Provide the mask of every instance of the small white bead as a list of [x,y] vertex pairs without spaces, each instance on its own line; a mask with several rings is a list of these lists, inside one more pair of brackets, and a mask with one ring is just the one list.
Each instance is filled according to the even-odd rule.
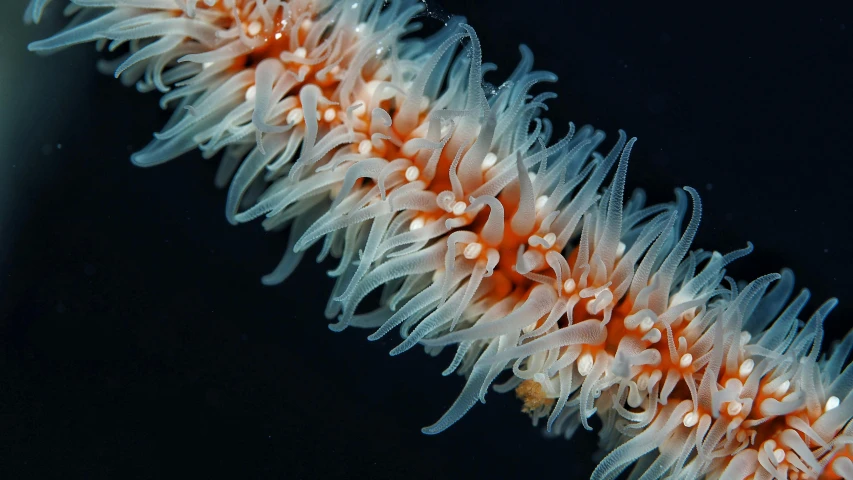
[[405,179],[410,182],[414,181],[418,179],[420,174],[418,167],[414,166],[409,166],[405,171]]
[[682,368],[686,368],[692,365],[693,361],[693,357],[691,353],[686,353],[680,358],[679,362],[679,366]]
[[590,353],[584,353],[579,357],[577,364],[577,368],[580,375],[584,376],[588,375],[591,371],[594,365],[594,359]]
[[838,407],[840,404],[840,399],[835,396],[831,396],[827,399],[824,411],[827,412],[833,409]]
[[327,122],[332,122],[337,116],[336,111],[332,108],[328,108],[324,111],[323,115],[323,119]]
[[739,368],[738,373],[741,378],[746,377],[751,374],[755,366],[755,362],[751,359],[747,359],[741,364]]
[[256,90],[257,90],[255,85],[251,85],[247,90],[245,94],[245,99],[248,101],[252,101],[255,99],[256,95]]
[[535,207],[537,210],[541,210],[546,204],[548,200],[548,196],[544,195],[540,195],[536,200],[535,203]]
[[409,229],[411,231],[417,230],[424,227],[425,225],[425,221],[422,217],[417,217],[410,222]]
[[306,58],[307,56],[307,50],[303,47],[298,47],[293,53],[295,57]]
[[489,151],[485,156],[483,161],[481,165],[482,169],[485,170],[494,166],[497,162],[497,155]]
[[563,283],[563,289],[565,293],[571,293],[575,290],[576,286],[576,282],[572,279],[571,278],[566,280]]
[[696,425],[699,420],[699,416],[697,412],[690,412],[684,415],[683,422],[682,422],[684,426],[690,428]]
[[247,32],[250,36],[254,36],[259,34],[260,33],[262,29],[262,23],[256,20],[250,23],[247,28]]
[[276,40],[280,40],[282,38],[283,34],[281,33],[276,33],[274,36],[274,37]]
[[467,245],[463,252],[463,256],[467,259],[471,260],[475,259],[479,257],[482,251],[482,244],[475,242]]
[[367,139],[363,139],[365,140],[360,141],[358,147],[358,152],[363,155],[367,155],[368,154],[372,151],[373,147],[373,146],[370,140]]
[[452,213],[457,216],[462,215],[465,211],[467,207],[466,203],[462,201],[458,201],[452,205]]
[[778,448],[773,451],[773,453],[774,457],[777,463],[778,463],[782,462],[785,458],[785,452],[782,448]]
[[297,107],[289,111],[286,117],[287,124],[296,124],[302,122],[304,117],[302,109]]

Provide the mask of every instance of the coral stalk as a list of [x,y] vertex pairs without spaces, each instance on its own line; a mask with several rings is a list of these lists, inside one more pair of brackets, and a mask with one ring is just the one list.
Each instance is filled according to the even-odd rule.
[[[72,18],[66,30],[29,46],[34,52],[51,53],[78,43],[94,42],[100,49],[123,52],[98,67],[141,91],[161,91],[161,107],[175,109],[172,118],[147,146],[130,158],[137,166],[156,166],[198,148],[206,159],[221,155],[216,183],[228,189],[225,217],[234,225],[261,218],[268,231],[290,230],[284,258],[262,281],[270,286],[287,280],[309,247],[319,247],[318,260],[336,258],[335,285],[325,310],[333,331],[354,327],[373,329],[371,341],[397,330],[402,342],[390,352],[394,356],[421,344],[431,355],[451,347],[456,353],[445,373],[459,372],[468,379],[456,402],[424,433],[439,433],[455,423],[491,389],[516,392],[534,423],[544,422],[548,433],[569,437],[596,415],[601,424],[600,447],[607,453],[592,476],[610,480],[631,467],[631,478],[853,478],[850,420],[853,415],[853,370],[845,363],[853,343],[851,334],[821,357],[824,320],[837,301],[826,301],[803,323],[799,318],[809,296],[805,289],[792,300],[793,274],[787,270],[741,285],[725,275],[725,266],[752,251],[752,246],[726,254],[690,249],[703,211],[698,192],[685,186],[670,204],[646,205],[643,191],[624,192],[633,143],[621,130],[614,145],[600,154],[605,135],[591,126],[570,127],[566,136],[552,140],[552,125],[543,115],[552,93],[532,93],[555,75],[533,70],[532,52],[522,46],[519,65],[498,89],[484,88],[483,75],[495,67],[483,62],[477,34],[462,18],[451,18],[439,32],[426,38],[413,37],[422,5],[413,1],[231,0],[72,0],[64,12]],[[37,23],[49,0],[32,0],[24,18]],[[379,290],[379,307],[367,312],[365,298]]]

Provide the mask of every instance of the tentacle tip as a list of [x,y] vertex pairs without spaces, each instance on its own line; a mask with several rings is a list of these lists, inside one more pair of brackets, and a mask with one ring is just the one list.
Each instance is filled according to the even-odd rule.
[[329,330],[330,330],[337,333],[341,332],[346,329],[348,325],[347,324],[343,322],[338,322],[340,323],[329,324],[328,326]]
[[440,433],[446,429],[444,428],[439,427],[436,425],[432,425],[427,427],[423,427],[421,430],[422,433],[426,435],[435,435]]
[[366,338],[370,341],[377,341],[383,338],[388,333],[392,330],[390,329],[383,329],[383,327],[380,327]]
[[148,167],[152,166],[156,164],[156,162],[152,161],[151,156],[147,155],[141,153],[131,154],[130,160],[133,165],[139,167]]

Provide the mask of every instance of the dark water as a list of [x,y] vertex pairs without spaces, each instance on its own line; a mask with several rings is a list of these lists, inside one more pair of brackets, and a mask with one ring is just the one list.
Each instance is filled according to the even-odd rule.
[[[223,220],[224,193],[212,187],[214,167],[195,154],[146,171],[130,166],[128,152],[142,147],[167,118],[152,95],[143,96],[94,71],[96,55],[88,45],[44,59],[28,53],[24,46],[57,28],[56,8],[42,26],[25,28],[18,23],[26,1],[0,5],[0,359],[0,470],[13,478],[157,478],[177,475],[298,478],[440,478],[587,477],[593,466],[594,434],[579,433],[573,441],[545,440],[521,413],[514,397],[493,393],[452,429],[436,437],[423,436],[418,429],[433,422],[455,398],[463,380],[439,376],[449,358],[432,359],[414,350],[396,359],[387,356],[395,337],[369,344],[362,331],[329,332],[321,313],[331,282],[321,268],[307,260],[286,285],[264,289],[257,279],[276,264],[284,246],[282,237],[264,235],[257,223],[233,228]],[[529,44],[540,67],[560,75],[549,116],[562,132],[569,120],[640,137],[629,170],[630,187],[645,187],[653,201],[670,200],[674,186],[694,185],[704,197],[703,223],[694,246],[729,251],[754,241],[757,251],[729,270],[743,280],[790,266],[814,295],[810,308],[831,295],[842,301],[826,323],[830,340],[853,328],[853,254],[849,189],[853,174],[850,143],[853,72],[853,14],[827,2],[800,4],[797,11],[761,8],[688,7],[681,3],[653,8],[539,0],[519,2],[445,2],[446,11],[465,15],[478,31],[486,59],[502,67],[491,79],[498,84],[517,61],[517,43]]]

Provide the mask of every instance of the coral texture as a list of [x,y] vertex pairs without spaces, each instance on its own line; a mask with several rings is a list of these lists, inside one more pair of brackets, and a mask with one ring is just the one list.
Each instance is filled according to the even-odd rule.
[[[553,434],[568,437],[598,415],[601,447],[607,453],[592,477],[609,480],[631,467],[631,478],[853,478],[850,420],[853,415],[853,369],[844,366],[853,343],[851,334],[822,356],[823,321],[836,302],[826,301],[805,322],[798,319],[809,296],[805,290],[792,299],[793,276],[788,270],[741,285],[725,275],[725,267],[753,247],[725,254],[690,249],[701,218],[701,200],[694,189],[677,190],[674,202],[647,206],[642,190],[625,197],[625,181],[633,142],[622,132],[606,153],[598,153],[606,135],[589,126],[570,126],[568,135],[552,140],[552,124],[542,116],[553,93],[533,93],[540,83],[557,80],[551,73],[532,70],[532,53],[522,47],[519,65],[499,88],[484,87],[483,75],[495,67],[483,63],[477,35],[461,18],[450,18],[439,32],[424,39],[414,35],[424,5],[413,1],[249,0],[73,0],[65,8],[71,24],[53,37],[30,44],[33,51],[47,54],[85,41],[119,54],[98,67],[141,91],[162,91],[161,107],[175,109],[169,123],[131,160],[142,167],[160,164],[198,148],[206,159],[221,155],[217,184],[228,188],[226,218],[234,224],[261,218],[268,230],[290,229],[283,260],[262,282],[274,285],[287,279],[309,247],[319,246],[319,259],[334,258],[336,283],[325,311],[333,329],[372,328],[371,340],[397,331],[403,337],[393,356],[421,344],[431,355],[450,347],[457,352],[445,373],[459,372],[468,380],[457,400],[425,433],[437,433],[451,426],[491,389],[516,392],[527,414]],[[24,20],[38,22],[49,0],[31,0]],[[379,290],[379,307],[366,312],[366,297]]]

